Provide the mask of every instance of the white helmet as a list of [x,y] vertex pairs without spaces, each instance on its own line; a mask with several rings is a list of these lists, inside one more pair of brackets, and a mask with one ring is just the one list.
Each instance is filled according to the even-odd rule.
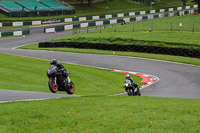
[[128,74],[126,74],[125,77],[126,79],[130,79],[130,75]]

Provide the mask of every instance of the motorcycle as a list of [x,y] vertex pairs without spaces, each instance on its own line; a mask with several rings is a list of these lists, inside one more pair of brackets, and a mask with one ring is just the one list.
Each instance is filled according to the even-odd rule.
[[124,87],[129,97],[130,96],[141,96],[141,92],[140,94],[139,89],[137,85],[138,84],[132,83],[131,82],[131,81],[127,79],[126,78],[124,85]]
[[[51,65],[51,66],[47,72],[47,75],[49,79],[48,84],[49,88],[52,93],[56,93],[58,91],[65,91],[69,94],[73,94],[75,92],[75,88],[73,83],[70,79],[68,75],[67,79],[66,80],[62,73],[62,70],[58,70],[57,66],[53,65]],[[67,74],[69,75],[69,73]]]

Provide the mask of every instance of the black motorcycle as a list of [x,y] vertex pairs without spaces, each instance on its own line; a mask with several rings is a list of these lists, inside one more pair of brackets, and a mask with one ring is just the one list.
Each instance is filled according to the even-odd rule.
[[141,94],[139,90],[138,85],[135,83],[131,83],[131,81],[127,79],[126,78],[124,85],[124,87],[129,97],[130,96],[141,96]]
[[48,85],[50,90],[52,93],[56,93],[58,91],[65,91],[69,94],[73,94],[75,92],[75,88],[73,82],[70,80],[69,75],[66,80],[62,73],[62,70],[58,70],[57,66],[53,65],[52,64],[50,68],[47,72],[47,75],[49,79]]

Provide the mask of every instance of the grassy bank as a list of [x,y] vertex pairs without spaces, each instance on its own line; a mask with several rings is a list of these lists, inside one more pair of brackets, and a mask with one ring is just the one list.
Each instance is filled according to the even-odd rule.
[[[174,17],[155,19],[147,21],[143,21],[135,22],[133,27],[133,23],[121,26],[119,24],[117,27],[113,26],[113,28],[101,29],[102,30],[91,31],[87,34],[88,33],[83,33],[75,35],[69,35],[64,37],[53,39],[50,41],[55,42],[65,41],[68,42],[87,42],[96,43],[119,44],[126,44],[151,45],[167,47],[187,48],[192,49],[200,49],[200,37],[199,39],[200,31],[199,33],[200,25],[199,27],[200,16],[189,15],[189,16]],[[179,26],[180,22],[181,22],[183,26],[181,27]],[[150,27],[153,31],[154,32],[149,32]],[[134,32],[133,33],[133,29],[134,27]],[[194,28],[194,32],[192,32],[193,30]]]
[[[0,14],[0,22],[17,21],[21,21],[40,20],[44,20],[60,18],[72,17],[77,16],[77,17],[82,16],[88,16],[97,15],[108,14],[121,13],[125,13],[134,11],[149,10],[150,8],[151,7],[147,4],[143,3],[135,3],[134,1],[128,0],[118,0],[112,1],[108,0],[103,2],[92,4],[91,6],[85,5],[78,5],[80,4],[73,5],[76,9],[76,14],[72,15],[62,15],[58,16],[40,17],[9,17],[2,14]],[[182,6],[182,4],[181,0],[175,0],[177,1],[171,0],[166,1],[168,2],[164,1],[156,2],[155,3],[152,8],[152,9],[156,9],[173,7]],[[193,0],[188,0],[187,5],[191,5],[195,3],[191,2]],[[67,2],[67,1],[68,0],[64,1]]]
[[[4,54],[0,54],[0,76],[3,77],[0,83],[0,88],[3,89],[22,90],[29,91],[50,92],[48,88],[48,77],[46,76],[46,72],[49,68],[50,66],[49,61],[45,61],[41,60],[16,56]],[[66,70],[71,73],[70,77],[74,83],[76,88],[76,92],[74,92],[78,95],[103,95],[114,94],[124,92],[123,85],[124,78],[124,74],[117,73],[113,73],[109,70],[104,70],[96,68],[75,65],[65,64],[64,62],[64,66],[68,69]],[[145,83],[140,83],[141,79],[140,77],[134,76],[132,77],[140,84],[138,85],[142,85]]]
[[199,120],[200,113],[199,100],[187,99],[164,98],[142,97],[129,97],[119,96],[117,97],[90,97],[68,98],[55,99],[53,100],[21,102],[5,103],[0,103],[0,116],[1,114],[0,124],[1,132],[4,133],[10,132],[14,133],[21,132],[19,133],[35,132],[33,133],[40,132],[46,133],[53,132],[58,132],[62,133],[69,132],[96,132],[94,133],[111,132],[119,133],[126,132],[170,132],[174,133],[193,132],[200,132],[200,118]]

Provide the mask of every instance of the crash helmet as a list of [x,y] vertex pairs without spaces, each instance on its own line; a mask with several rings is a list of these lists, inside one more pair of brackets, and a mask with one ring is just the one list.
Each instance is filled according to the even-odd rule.
[[50,64],[52,65],[56,65],[57,64],[57,60],[55,59],[51,59]]
[[126,79],[130,79],[130,75],[128,74],[126,74],[125,77]]

